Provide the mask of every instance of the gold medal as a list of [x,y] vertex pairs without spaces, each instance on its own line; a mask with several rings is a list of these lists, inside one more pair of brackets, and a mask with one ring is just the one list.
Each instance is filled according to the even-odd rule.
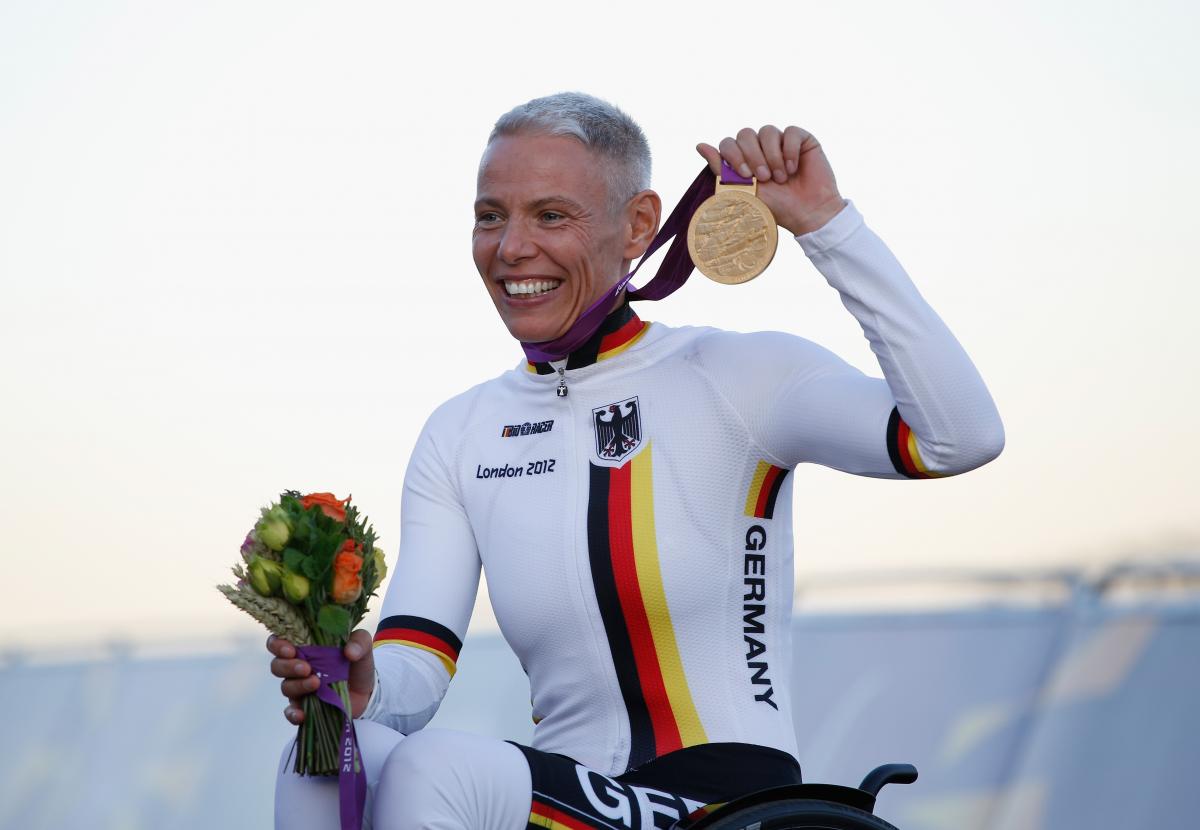
[[776,222],[770,210],[756,195],[757,183],[741,184],[725,184],[718,178],[714,195],[701,204],[692,217],[688,229],[687,241],[692,260],[700,272],[716,282],[733,285],[746,282],[761,274],[771,262],[777,247],[778,237]]

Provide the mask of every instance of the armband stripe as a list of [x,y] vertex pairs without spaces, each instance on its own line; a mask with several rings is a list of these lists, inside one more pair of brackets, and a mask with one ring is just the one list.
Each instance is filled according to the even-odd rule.
[[529,827],[542,828],[548,828],[548,830],[595,830],[597,825],[586,823],[568,815],[554,806],[534,798],[531,805],[531,810],[528,821]]
[[897,408],[893,408],[888,422],[886,439],[889,456],[896,471],[909,478],[918,479],[934,478],[935,474],[929,471],[920,456],[915,436],[901,417]]
[[447,655],[438,649],[419,642],[403,639],[386,639],[374,641],[374,647],[378,647],[382,645],[401,645],[425,651],[438,658],[451,678],[456,674],[456,663]]
[[759,461],[749,487],[745,504],[745,516],[772,519],[778,497],[789,470],[770,464],[766,461]]
[[451,677],[455,674],[457,660],[461,650],[461,641],[451,630],[440,624],[426,618],[404,615],[397,615],[386,618],[379,623],[374,639],[374,646],[387,645],[404,645],[431,653],[443,663]]

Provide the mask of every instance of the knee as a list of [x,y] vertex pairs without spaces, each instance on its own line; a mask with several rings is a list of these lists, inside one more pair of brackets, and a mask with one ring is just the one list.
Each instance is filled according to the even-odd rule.
[[[286,742],[282,750],[275,787],[275,823],[277,828],[336,827],[339,821],[339,786],[337,777],[310,776],[304,777],[293,774],[297,750],[294,737]],[[366,815],[370,816],[381,769],[392,750],[404,738],[401,734],[381,725],[369,721],[359,720],[354,723],[367,780]],[[364,823],[364,829],[370,826],[369,821]]]
[[384,765],[374,812],[374,827],[386,830],[411,830],[415,828],[471,828],[478,830],[523,826],[529,810],[530,784],[528,768],[519,750],[504,741],[451,730],[425,729],[408,736],[390,753]]
[[372,810],[373,826],[387,830],[409,830],[413,828],[435,826],[467,827],[458,814],[465,809],[461,784],[465,772],[461,767],[465,760],[460,732],[428,728],[409,735],[388,754],[380,773],[379,786]]
[[426,729],[413,733],[398,743],[387,757],[381,777],[393,781],[414,782],[422,778],[429,780],[443,781],[449,769],[460,765],[472,757],[472,752],[477,750],[477,736],[446,729]]
[[[391,752],[405,738],[402,734],[375,722],[360,719],[355,721],[355,729],[358,747],[369,779],[373,782],[378,778],[378,773]],[[280,777],[293,772],[296,759],[297,746],[294,734],[285,743],[282,749],[276,777]]]

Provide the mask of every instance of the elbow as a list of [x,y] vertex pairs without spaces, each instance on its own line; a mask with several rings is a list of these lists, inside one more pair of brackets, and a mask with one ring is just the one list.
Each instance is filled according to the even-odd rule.
[[1003,451],[1005,444],[1005,432],[1002,422],[997,414],[992,420],[981,439],[978,454],[979,459],[975,466],[979,467],[996,459]]
[[1005,446],[1005,433],[1003,425],[997,413],[993,410],[992,417],[979,422],[969,435],[964,435],[960,441],[956,443],[958,450],[948,455],[945,471],[941,475],[955,475],[979,468],[996,459],[1002,452]]

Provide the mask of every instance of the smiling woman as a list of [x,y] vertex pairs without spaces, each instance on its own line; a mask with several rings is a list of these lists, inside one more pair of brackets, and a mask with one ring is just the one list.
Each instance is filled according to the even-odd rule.
[[[522,342],[544,342],[564,335],[575,321],[628,271],[631,261],[645,252],[657,230],[661,201],[652,190],[639,190],[613,210],[610,183],[617,177],[595,174],[617,164],[582,143],[574,136],[554,135],[528,125],[523,132],[500,134],[489,142],[480,166],[473,237],[473,259],[497,310],[511,335]],[[618,296],[609,311],[621,304]]]
[[[527,364],[473,387],[437,408],[417,442],[405,477],[400,554],[382,610],[385,621],[358,674],[370,685],[363,735],[376,827],[649,826],[764,787],[800,782],[791,716],[792,469],[808,461],[861,475],[908,479],[913,469],[945,477],[980,466],[1000,452],[1004,432],[990,397],[969,359],[853,205],[842,199],[820,143],[801,127],[744,129],[720,144],[697,147],[714,171],[723,163],[769,168],[758,189],[775,222],[792,232],[874,346],[885,378],[869,378],[811,341],[780,333],[739,334],[700,326],[677,328],[640,321],[624,292],[629,264],[652,244],[662,204],[642,179],[624,183],[613,147],[536,118],[492,134],[478,171],[473,258],[499,316],[530,357]],[[536,727],[532,748],[423,729],[447,690],[483,567],[496,617],[529,676]],[[308,783],[282,773],[276,791],[281,826],[315,826],[330,797]],[[567,93],[525,107],[579,111],[577,123],[604,113],[619,126],[627,117],[602,102]],[[274,666],[289,697],[312,691],[307,668],[276,641]],[[896,465],[888,424],[903,425],[912,464]],[[400,643],[388,631],[398,619],[425,639]],[[512,430],[513,421],[547,424],[545,431]]]

